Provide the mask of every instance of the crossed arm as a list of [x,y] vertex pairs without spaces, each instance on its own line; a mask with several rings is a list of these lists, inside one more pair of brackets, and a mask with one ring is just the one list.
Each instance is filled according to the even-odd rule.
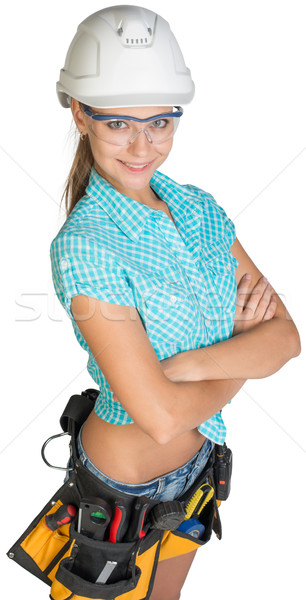
[[[71,309],[78,326],[114,393],[135,423],[158,443],[165,444],[208,419],[226,405],[238,392],[248,377],[264,377],[276,371],[291,358],[300,354],[300,341],[296,327],[277,294],[260,279],[262,275],[236,239],[232,247],[233,255],[238,259],[237,280],[240,296],[237,303],[234,337],[212,346],[182,353],[160,363],[143,327],[136,309],[108,303],[81,295],[72,298]],[[247,273],[252,276],[249,282],[241,277]],[[88,301],[92,306],[89,311]]]
[[237,239],[232,247],[232,252],[239,262],[236,273],[237,281],[237,302],[233,336],[227,340],[204,348],[184,352],[162,361],[162,367],[167,377],[174,381],[224,380],[229,378],[244,379],[265,378],[278,370],[289,360],[300,353],[300,342],[297,330],[286,308],[269,283],[261,274],[246,254]]

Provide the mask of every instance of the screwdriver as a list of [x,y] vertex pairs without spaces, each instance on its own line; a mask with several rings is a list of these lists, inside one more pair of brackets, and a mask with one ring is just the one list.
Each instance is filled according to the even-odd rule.
[[64,504],[59,507],[55,513],[46,516],[45,519],[46,526],[51,530],[54,531],[63,525],[71,522],[76,515],[77,511],[76,507],[72,505],[68,505]]

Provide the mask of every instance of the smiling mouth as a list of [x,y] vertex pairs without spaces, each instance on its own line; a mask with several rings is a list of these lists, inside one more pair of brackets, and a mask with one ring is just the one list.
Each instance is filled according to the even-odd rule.
[[147,162],[148,163],[136,164],[130,163],[119,160],[120,163],[125,167],[131,171],[144,171],[147,167],[151,165],[153,161]]

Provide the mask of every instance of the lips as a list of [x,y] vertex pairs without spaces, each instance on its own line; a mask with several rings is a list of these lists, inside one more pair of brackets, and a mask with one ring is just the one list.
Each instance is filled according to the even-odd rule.
[[146,167],[149,163],[147,163],[140,165],[133,164],[125,162],[126,163],[122,163],[131,168],[142,168]]
[[145,171],[150,167],[153,162],[154,161],[151,161],[147,163],[141,163],[141,164],[125,162],[120,160],[119,161],[125,169],[126,169],[130,172],[138,172],[140,173]]

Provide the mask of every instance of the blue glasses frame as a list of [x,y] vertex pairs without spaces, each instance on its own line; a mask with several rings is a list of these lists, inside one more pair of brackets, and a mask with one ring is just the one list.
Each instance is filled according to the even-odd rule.
[[145,119],[142,119],[130,116],[120,115],[104,115],[93,112],[89,106],[82,103],[83,108],[86,115],[92,119],[100,121],[111,120],[129,120],[144,123],[161,119],[167,117],[181,117],[183,114],[183,108],[180,106],[174,106],[177,110],[176,112],[172,112],[159,114]]

